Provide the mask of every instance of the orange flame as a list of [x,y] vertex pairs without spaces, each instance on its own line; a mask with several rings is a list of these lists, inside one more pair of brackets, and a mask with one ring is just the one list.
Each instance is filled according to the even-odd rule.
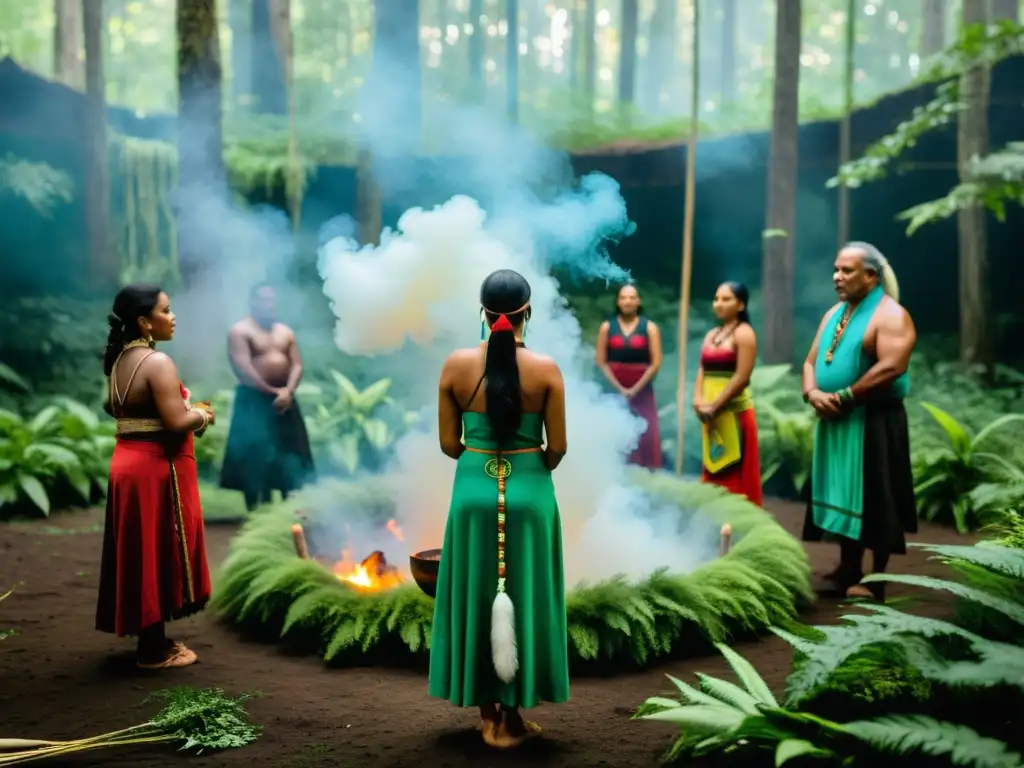
[[[351,549],[342,549],[340,560],[334,564],[332,570],[339,579],[366,591],[378,591],[398,586],[404,582],[404,578],[397,568],[388,564],[382,552],[376,550],[358,564],[353,561]],[[399,541],[403,541],[403,534],[396,521],[392,519],[386,525],[388,531]]]

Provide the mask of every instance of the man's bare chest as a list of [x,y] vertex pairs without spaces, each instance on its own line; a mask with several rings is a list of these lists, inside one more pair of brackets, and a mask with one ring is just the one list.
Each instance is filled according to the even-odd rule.
[[252,356],[257,357],[273,353],[287,353],[289,336],[286,332],[275,329],[269,332],[260,330],[250,332],[247,338]]

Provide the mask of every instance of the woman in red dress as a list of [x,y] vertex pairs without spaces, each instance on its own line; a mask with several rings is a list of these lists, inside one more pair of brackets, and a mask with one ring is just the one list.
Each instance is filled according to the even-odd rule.
[[207,404],[192,405],[171,358],[153,349],[155,342],[171,340],[176,322],[167,295],[157,286],[137,284],[122,289],[115,298],[104,360],[108,384],[107,410],[116,420],[117,441],[110,468],[96,623],[97,630],[138,638],[137,665],[144,669],[162,669],[188,666],[198,660],[195,652],[165,636],[165,623],[203,610],[211,593],[192,434],[201,434],[215,419]]
[[617,296],[616,315],[601,324],[598,335],[595,358],[597,365],[615,389],[628,400],[631,411],[647,423],[646,429],[629,459],[630,463],[654,470],[662,469],[661,442],[657,410],[652,384],[662,362],[662,348],[659,328],[655,323],[642,316],[641,296],[633,284],[620,286]]
[[713,309],[721,324],[708,333],[702,344],[700,365],[695,386],[693,407],[702,423],[702,480],[720,485],[734,493],[743,495],[759,506],[763,504],[756,420],[753,404],[748,388],[756,357],[757,339],[750,323],[747,307],[749,294],[745,286],[736,282],[726,282],[719,286],[715,295]]

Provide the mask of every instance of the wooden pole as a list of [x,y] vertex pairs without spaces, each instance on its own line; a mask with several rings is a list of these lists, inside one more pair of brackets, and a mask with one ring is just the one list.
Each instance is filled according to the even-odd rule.
[[699,87],[700,68],[699,21],[699,0],[693,0],[693,33],[691,53],[692,66],[691,81],[691,123],[687,151],[685,183],[685,198],[681,290],[678,326],[678,346],[677,424],[675,474],[681,476],[685,451],[684,426],[686,411],[687,355],[688,315],[690,304],[695,194],[695,154],[698,135],[700,98]]

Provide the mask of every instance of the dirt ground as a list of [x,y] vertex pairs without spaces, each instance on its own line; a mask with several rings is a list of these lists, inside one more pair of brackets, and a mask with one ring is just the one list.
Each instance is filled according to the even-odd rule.
[[[530,716],[542,724],[546,735],[516,754],[493,754],[474,731],[475,715],[426,697],[426,678],[418,673],[380,669],[327,670],[317,657],[286,657],[274,646],[246,642],[207,613],[170,626],[173,634],[198,652],[202,662],[190,668],[159,673],[141,673],[132,666],[132,643],[92,630],[103,518],[99,511],[58,515],[44,522],[0,526],[0,593],[17,583],[17,591],[0,605],[0,632],[14,629],[16,634],[0,642],[0,737],[59,739],[91,736],[142,722],[148,713],[139,706],[149,691],[170,686],[220,687],[231,693],[262,692],[249,708],[253,719],[265,728],[260,740],[243,749],[189,758],[162,747],[106,751],[51,765],[143,767],[179,763],[187,759],[195,766],[270,766],[292,768],[503,765],[654,767],[672,738],[672,727],[629,720],[632,710],[648,696],[671,691],[665,672],[691,682],[695,671],[722,674],[727,667],[719,657],[669,663],[641,673],[606,679],[574,679],[570,703],[533,709]],[[736,646],[776,690],[781,691],[791,662],[791,648],[773,636]],[[892,570],[942,576],[943,567],[914,549],[906,557],[893,559]],[[208,545],[212,568],[223,559],[235,526],[209,526]],[[796,505],[769,501],[769,508],[789,531],[797,535],[804,510]],[[839,600],[822,598],[803,618],[809,623],[833,623],[840,612]],[[808,546],[816,576],[831,569],[837,552],[827,544]],[[927,525],[913,540],[935,543],[965,542],[952,531]],[[914,611],[941,612],[946,606],[927,593]],[[907,594],[907,589],[890,588],[890,599]]]

